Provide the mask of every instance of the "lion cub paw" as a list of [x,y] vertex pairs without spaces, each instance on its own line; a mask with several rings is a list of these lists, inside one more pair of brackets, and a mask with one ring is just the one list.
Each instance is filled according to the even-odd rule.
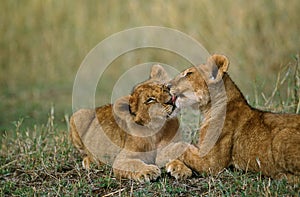
[[84,157],[82,161],[82,165],[85,170],[89,170],[90,169],[90,165],[91,161],[90,157],[86,156],[87,157]]
[[133,177],[133,179],[134,179],[140,182],[148,182],[152,180],[156,180],[160,175],[161,173],[161,171],[157,166],[153,165],[146,165],[142,170],[136,173]]
[[179,179],[184,179],[188,178],[192,176],[192,170],[187,167],[184,163],[179,160],[175,160],[171,161],[166,164],[166,168],[167,172],[168,172],[174,177],[178,180]]

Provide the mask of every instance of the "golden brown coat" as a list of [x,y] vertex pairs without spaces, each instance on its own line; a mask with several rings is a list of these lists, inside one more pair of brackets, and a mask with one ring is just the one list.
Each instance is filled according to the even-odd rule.
[[[112,164],[115,176],[125,178],[142,181],[147,181],[156,179],[161,173],[159,166],[155,164],[155,159],[158,151],[175,139],[179,126],[178,118],[172,118],[171,115],[174,109],[174,101],[167,87],[161,84],[167,81],[168,77],[164,69],[161,66],[157,65],[152,67],[150,79],[136,86],[131,95],[123,97],[117,100],[114,105],[108,105],[92,109],[82,109],[74,113],[70,120],[70,138],[75,147],[83,154],[83,166],[88,169],[90,166],[90,162],[94,162],[100,165],[104,163]],[[185,174],[191,175],[191,171],[181,162],[187,172]]]
[[[281,114],[262,111],[251,107],[247,102],[237,86],[236,86],[227,73],[229,62],[225,56],[221,55],[213,55],[208,59],[207,64],[189,68],[178,75],[170,84],[172,93],[178,95],[178,97],[176,105],[182,108],[186,106],[193,106],[200,109],[204,116],[199,133],[199,143],[194,146],[191,145],[187,151],[179,159],[192,169],[198,172],[210,172],[214,174],[219,172],[231,165],[246,171],[262,172],[264,175],[279,179],[284,178],[292,182],[299,182],[300,170],[300,115],[294,114]],[[166,167],[169,169],[175,170],[170,162]],[[210,139],[212,140],[214,146],[210,147]],[[216,142],[213,141],[217,135]]]

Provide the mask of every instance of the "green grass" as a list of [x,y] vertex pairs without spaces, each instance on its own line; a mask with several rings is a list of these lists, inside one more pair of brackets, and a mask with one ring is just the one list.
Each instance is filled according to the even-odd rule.
[[149,183],[139,183],[127,180],[119,180],[114,177],[110,166],[104,166],[100,167],[92,166],[91,171],[82,170],[80,156],[70,143],[68,139],[68,134],[66,130],[58,130],[50,117],[48,123],[43,126],[27,129],[23,132],[18,131],[22,129],[22,124],[16,129],[17,135],[17,139],[7,138],[2,140],[2,148],[0,160],[0,196],[32,196],[36,195],[41,196],[45,195],[56,196],[92,196],[96,195],[121,196],[226,196],[295,196],[300,195],[300,190],[299,185],[289,184],[283,181],[272,180],[257,173],[244,172],[234,169],[227,169],[216,176],[194,174],[192,178],[184,181],[178,181],[173,178],[163,170],[162,176],[156,181]]
[[[299,186],[293,185],[280,181],[270,180],[257,174],[241,172],[234,169],[228,169],[216,177],[197,175],[187,181],[176,181],[166,173],[154,183],[140,184],[125,180],[116,180],[113,176],[110,167],[94,168],[88,173],[82,169],[80,157],[68,140],[66,117],[72,114],[72,88],[76,73],[86,54],[99,42],[114,33],[137,26],[152,25],[164,26],[180,30],[198,40],[211,53],[221,53],[227,55],[231,61],[229,73],[253,106],[263,109],[274,111],[299,113],[300,104],[299,55],[300,3],[296,0],[285,1],[277,0],[265,0],[241,1],[227,0],[220,2],[206,0],[202,1],[192,0],[187,2],[179,0],[153,1],[126,0],[80,1],[67,0],[61,1],[39,0],[18,1],[2,0],[0,8],[0,144],[0,196],[32,196],[37,193],[41,195],[76,196],[86,195],[135,196],[195,196],[199,195],[212,196],[299,196]],[[141,63],[157,61],[178,67],[188,63],[174,54],[157,50],[147,49],[125,54],[114,61],[106,71],[98,84],[96,104],[100,105],[110,102],[112,87],[124,70]]]

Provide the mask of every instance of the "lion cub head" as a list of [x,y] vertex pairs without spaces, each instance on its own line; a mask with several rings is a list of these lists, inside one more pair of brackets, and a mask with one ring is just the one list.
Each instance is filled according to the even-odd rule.
[[144,131],[146,127],[155,130],[160,129],[168,118],[172,118],[173,116],[172,112],[175,110],[175,102],[176,98],[170,93],[170,89],[164,84],[170,80],[165,70],[159,65],[154,65],[151,70],[150,78],[134,87],[131,95],[123,97],[117,100],[114,105],[114,111],[116,115],[122,119],[127,121],[127,125],[131,128],[141,129],[140,125]]
[[222,55],[213,55],[209,57],[206,64],[188,68],[182,72],[171,81],[168,85],[169,88],[171,88],[171,93],[177,96],[176,105],[179,109],[180,108],[191,106],[199,107],[207,105],[211,101],[210,88],[214,88],[214,85],[218,84],[222,79],[225,73],[227,72],[229,63],[228,59]]

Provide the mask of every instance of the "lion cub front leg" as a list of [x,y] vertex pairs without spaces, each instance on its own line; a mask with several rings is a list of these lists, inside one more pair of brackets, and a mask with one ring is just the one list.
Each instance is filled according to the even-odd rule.
[[149,162],[149,158],[145,158],[144,154],[147,155],[147,153],[130,153],[126,151],[122,151],[116,158],[113,165],[113,170],[116,177],[121,178],[133,179],[133,180],[141,182],[148,182],[152,180],[156,180],[160,175],[161,171],[158,166],[152,164],[148,164],[144,161]]

